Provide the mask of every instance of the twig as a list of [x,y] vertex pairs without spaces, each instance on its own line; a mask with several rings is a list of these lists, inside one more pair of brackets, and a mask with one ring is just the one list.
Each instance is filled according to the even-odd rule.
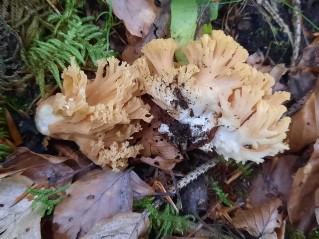
[[[300,11],[295,10],[293,11],[293,15],[294,21],[293,19],[294,33],[294,41],[293,50],[292,61],[292,65],[296,65],[296,62],[299,56],[300,51],[301,39],[301,18]],[[295,8],[300,9],[301,9],[301,5],[300,0],[292,0],[292,2],[295,6]]]
[[[168,191],[175,193],[179,190],[185,187],[191,182],[196,179],[200,176],[207,172],[209,169],[213,168],[216,164],[217,163],[215,158],[199,166],[194,170],[187,174],[183,179],[179,180],[176,186],[176,188],[174,185],[169,188]],[[154,202],[154,205],[157,209],[163,202],[163,201],[158,199]]]

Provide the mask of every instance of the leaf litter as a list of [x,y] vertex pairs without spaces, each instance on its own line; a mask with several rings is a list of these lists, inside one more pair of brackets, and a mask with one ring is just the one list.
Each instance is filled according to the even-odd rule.
[[115,172],[111,171],[107,171],[105,172],[91,172],[89,176],[83,179],[78,180],[67,189],[66,194],[66,199],[62,201],[62,203],[57,206],[54,212],[54,218],[53,223],[57,228],[54,234],[55,238],[75,238],[87,234],[93,227],[99,221],[110,218],[115,215],[122,212],[131,212],[133,204],[133,197],[140,197],[153,194],[153,190],[150,186],[138,178],[138,176],[132,171]]
[[[201,230],[216,228],[211,223],[221,223],[229,227],[227,235],[216,234],[220,238],[238,238],[241,233],[232,231],[231,225],[254,236],[262,238],[279,238],[274,230],[284,227],[283,218],[287,215],[290,223],[303,232],[308,232],[318,228],[319,187],[317,178],[318,144],[318,59],[318,43],[306,47],[297,66],[289,67],[284,64],[276,64],[267,56],[259,52],[249,57],[248,63],[263,72],[267,72],[275,78],[274,91],[289,90],[293,96],[287,106],[302,99],[309,91],[314,90],[301,110],[293,116],[288,139],[291,151],[287,154],[270,157],[260,168],[252,167],[258,173],[248,191],[238,193],[238,189],[244,191],[243,181],[247,180],[243,170],[241,176],[227,186],[228,194],[232,199],[234,206],[222,204],[218,198],[208,198],[207,194],[212,195],[209,180],[224,181],[231,174],[229,165],[219,172],[207,173],[206,178],[200,185],[200,190],[192,190],[192,186],[196,184],[196,180],[189,185],[188,192],[181,195],[176,184],[177,179],[186,175],[191,167],[196,170],[192,152],[186,152],[173,143],[159,132],[160,123],[158,114],[150,124],[142,125],[143,130],[135,134],[129,143],[140,143],[144,148],[132,163],[141,178],[132,170],[117,172],[101,169],[78,156],[72,147],[64,147],[64,141],[51,143],[60,156],[39,154],[22,147],[18,148],[0,167],[0,234],[0,238],[41,238],[41,229],[40,220],[53,222],[53,238],[100,238],[104,237],[121,238],[138,238],[145,233],[154,236],[148,231],[149,223],[146,213],[133,213],[133,200],[150,195],[158,195],[158,200],[154,204],[160,209],[160,205],[170,192],[157,192],[147,184],[158,177],[164,177],[165,186],[175,187],[176,199],[184,203],[184,209],[177,204],[178,210],[199,214],[199,209],[205,212],[211,209],[205,204],[219,205],[218,212],[223,213],[224,217],[201,217],[197,215],[198,221],[196,232],[186,230],[185,235],[200,235]],[[171,1],[110,1],[115,15],[124,22],[127,47],[121,58],[132,64],[140,55],[142,46],[155,38],[167,38],[170,34],[176,38],[182,38],[180,44],[192,39],[195,34],[195,25],[188,26],[198,20],[196,1],[190,1],[187,10],[191,13],[191,17],[182,21],[183,15],[179,16],[175,7],[183,7],[183,1],[173,0],[173,11],[170,13]],[[30,209],[34,198],[26,192],[27,188],[37,186],[43,189],[55,189],[67,183],[72,183],[65,193],[59,193],[65,199],[56,207],[52,216],[40,218],[40,208]],[[310,157],[300,156],[313,145],[314,149]],[[21,143],[21,138],[15,127],[13,138]],[[149,170],[139,166],[136,162],[142,162],[149,165]],[[212,159],[213,155],[202,155],[203,162]],[[204,9],[213,7],[204,1],[197,1],[202,3]],[[215,14],[219,6],[223,6],[223,0],[215,4]],[[286,83],[282,78],[289,78]],[[229,16],[233,14],[230,8]]]

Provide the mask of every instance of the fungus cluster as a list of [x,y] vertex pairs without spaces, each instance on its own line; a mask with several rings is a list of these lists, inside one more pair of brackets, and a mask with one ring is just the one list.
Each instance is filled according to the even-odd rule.
[[143,145],[130,145],[129,141],[135,133],[141,130],[140,121],[150,122],[152,118],[148,105],[139,97],[146,92],[170,119],[162,122],[158,130],[183,149],[199,148],[207,152],[214,150],[226,158],[232,158],[238,161],[248,161],[261,162],[265,156],[272,156],[289,148],[284,141],[291,118],[281,116],[287,109],[281,104],[291,96],[286,92],[272,92],[273,78],[267,74],[262,73],[244,63],[248,56],[247,51],[221,31],[213,31],[212,36],[204,35],[198,40],[191,42],[183,51],[189,63],[176,63],[173,58],[178,46],[173,39],[156,39],[145,45],[142,50],[144,55],[130,65],[120,62],[114,58],[99,61],[95,79],[91,80],[73,63],[61,74],[64,80],[63,91],[43,101],[37,108],[36,123],[40,132],[55,138],[75,141],[83,152],[95,163],[104,166],[110,165],[115,170],[126,167],[128,157],[136,157]]
[[114,58],[110,58],[107,60],[99,60],[95,79],[88,80],[86,74],[78,68],[74,62],[62,73],[63,83],[63,92],[50,97],[44,101],[38,106],[35,119],[37,127],[41,133],[49,136],[55,138],[75,141],[79,146],[81,151],[97,164],[104,166],[110,166],[115,170],[126,168],[128,157],[135,157],[143,145],[130,145],[128,141],[134,133],[141,130],[140,121],[150,122],[152,117],[149,111],[149,106],[142,101],[139,96],[140,94],[139,86],[136,78],[132,73],[132,67],[120,62]]
[[[177,46],[173,39],[162,39],[154,40],[142,48],[144,56],[137,60],[134,64],[138,77],[142,84],[145,92],[153,97],[153,101],[184,127],[179,126],[184,132],[178,132],[186,137],[185,148],[190,148],[194,145],[207,152],[215,150],[219,154],[223,155],[226,159],[231,158],[244,162],[248,160],[261,163],[265,156],[272,156],[289,148],[284,141],[290,121],[289,117],[280,118],[287,109],[281,104],[290,98],[289,92],[276,92],[272,94],[273,79],[270,75],[262,73],[244,63],[248,57],[247,51],[232,39],[221,31],[213,31],[212,36],[204,35],[198,40],[189,43],[183,52],[188,60],[188,64],[177,64],[174,60],[174,56]],[[175,135],[178,134],[175,123],[163,123],[160,128],[160,132],[164,133],[174,140]]]

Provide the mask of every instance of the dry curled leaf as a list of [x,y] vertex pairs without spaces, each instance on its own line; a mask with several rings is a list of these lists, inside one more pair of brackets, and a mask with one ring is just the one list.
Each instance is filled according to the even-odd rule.
[[311,229],[316,224],[315,217],[315,193],[319,186],[319,173],[318,175],[319,167],[319,139],[314,146],[314,150],[312,155],[310,159],[306,165],[298,170],[294,177],[291,194],[287,206],[289,219],[291,223],[295,225],[299,230],[303,231],[307,231]]
[[125,25],[127,29],[131,34],[139,37],[143,37],[147,35],[153,22],[154,22],[156,15],[156,7],[153,1],[147,0],[132,0],[128,1],[122,0],[112,0],[112,6],[114,13],[119,19],[123,20]]
[[319,135],[319,82],[318,82],[313,92],[303,107],[299,112],[292,116],[292,122],[290,126],[290,130],[288,134],[289,143],[291,151],[297,151],[309,144],[315,142]]
[[66,192],[67,196],[65,200],[55,208],[54,217],[53,222],[57,228],[54,233],[54,238],[63,238],[74,239],[89,232],[96,223],[100,221],[111,217],[121,212],[130,212],[132,209],[133,197],[136,196],[148,195],[153,193],[153,189],[139,178],[133,171],[118,172],[110,171],[106,171],[93,174],[87,178],[76,181]]
[[232,218],[232,222],[235,228],[240,229],[244,229],[250,234],[257,237],[264,235],[273,233],[275,229],[280,227],[282,222],[282,203],[280,199],[275,198],[258,206],[247,210],[243,210],[239,209],[236,214],[234,218]]
[[149,224],[149,220],[147,216],[143,214],[139,213],[130,212],[128,213],[120,213],[116,215],[111,218],[103,220],[97,223],[88,234],[87,234],[81,239],[98,239],[102,238],[123,239],[137,239],[141,235],[147,231]]

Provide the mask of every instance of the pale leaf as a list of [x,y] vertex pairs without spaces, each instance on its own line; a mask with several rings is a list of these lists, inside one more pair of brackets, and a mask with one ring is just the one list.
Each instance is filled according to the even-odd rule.
[[105,219],[97,223],[88,234],[81,238],[84,239],[98,239],[102,238],[123,239],[137,239],[141,235],[147,231],[149,224],[149,220],[146,215],[139,213],[129,212],[127,213],[120,213],[116,215],[109,219]]
[[11,225],[20,217],[28,211],[32,203],[26,199],[23,200],[16,204],[15,205],[15,201],[20,195],[26,191],[26,189],[32,185],[32,181],[24,176],[18,175],[14,175],[14,176],[2,179],[1,178],[0,185],[0,203],[1,207],[0,214],[0,233],[4,232]]
[[234,218],[232,218],[232,222],[235,228],[240,229],[244,229],[250,234],[254,236],[259,237],[266,234],[270,234],[274,232],[275,228],[280,228],[282,221],[282,217],[281,210],[282,204],[281,199],[275,198],[258,206],[247,210],[243,210],[239,209],[236,214]]
[[41,220],[40,207],[35,208],[34,210],[30,207],[25,211],[12,223],[10,225],[4,233],[0,235],[0,239],[16,238],[19,239],[41,239],[41,229],[40,224]]
[[124,0],[112,0],[112,6],[114,13],[119,19],[123,20],[126,27],[129,32],[133,35],[140,37],[145,37],[149,32],[150,28],[154,21],[156,17],[156,7],[153,1],[143,0],[132,0],[128,1]]
[[143,196],[153,193],[153,189],[139,178],[133,171],[118,172],[110,171],[106,171],[98,173],[77,181],[68,188],[66,192],[67,196],[65,200],[55,208],[53,224],[58,227],[55,231],[54,238],[64,238],[75,239],[78,235],[82,236],[89,232],[96,223],[100,221],[111,217],[121,212],[128,212],[132,211],[133,199],[134,195]]

